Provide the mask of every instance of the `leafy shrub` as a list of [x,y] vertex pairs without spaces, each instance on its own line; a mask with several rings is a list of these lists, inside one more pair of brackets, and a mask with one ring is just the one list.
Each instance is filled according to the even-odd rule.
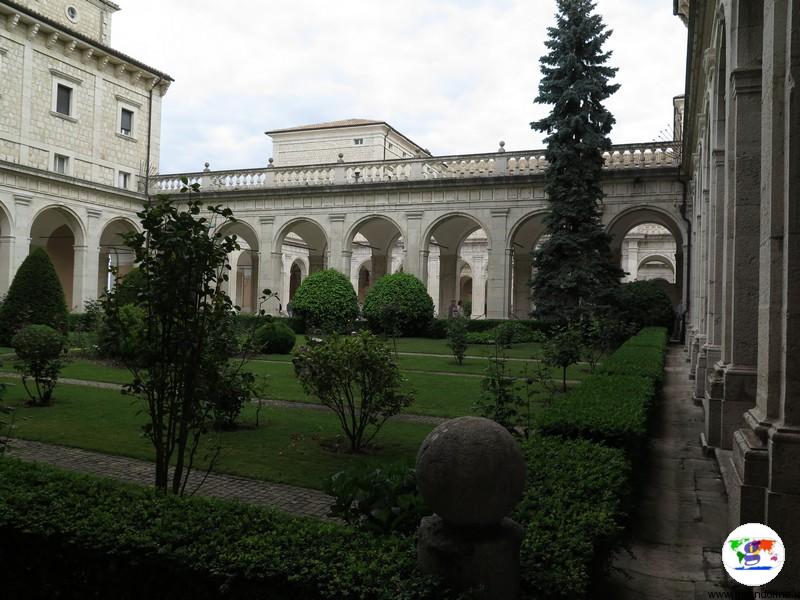
[[288,325],[278,320],[271,320],[255,330],[253,342],[256,351],[265,354],[290,354],[295,344],[296,337],[295,333]]
[[231,430],[235,428],[243,407],[252,400],[256,392],[256,378],[252,373],[236,369],[231,366],[226,366],[210,383],[209,400],[212,410],[212,415],[215,428],[222,430]]
[[467,341],[466,318],[447,319],[447,344],[458,364],[462,366],[465,353],[468,346]]
[[618,548],[623,535],[626,506],[630,491],[630,466],[622,451],[586,441],[544,437],[534,437],[522,444],[527,464],[527,483],[523,498],[511,516],[526,528],[521,549],[521,571],[524,597],[545,598],[575,598],[602,597],[599,590],[591,590],[592,580],[602,579],[598,576]]
[[303,281],[292,299],[293,314],[304,323],[304,327],[320,330],[326,332],[343,332],[349,329],[359,314],[358,300],[352,285],[344,275],[333,269],[325,269],[312,274],[307,277]]
[[68,598],[113,598],[121,600],[182,598],[243,600],[252,598],[355,599],[378,598],[404,600],[451,598],[438,584],[416,572],[414,542],[409,537],[377,536],[335,524],[304,518],[296,518],[245,504],[164,495],[151,490],[3,458],[0,462],[0,532],[0,578],[5,598],[51,598],[54,590],[68,590]]
[[470,330],[467,334],[467,342],[474,344],[485,344],[485,345],[498,343],[507,348],[516,343],[525,343],[543,340],[543,333],[536,327],[530,325],[537,322],[508,320],[510,321],[502,321],[490,329],[476,329],[472,325],[476,321],[470,321],[468,327]]
[[372,330],[381,333],[386,331],[387,325],[384,315],[384,310],[389,306],[393,307],[396,314],[396,326],[401,336],[417,335],[425,331],[429,323],[433,318],[434,306],[424,284],[416,277],[407,273],[399,272],[379,278],[368,292],[364,301],[363,314]]
[[143,308],[134,304],[126,304],[121,306],[114,318],[101,317],[97,329],[97,352],[100,357],[116,361],[134,363],[140,358],[146,343],[145,312]]
[[564,327],[558,327],[552,331],[543,348],[543,359],[548,366],[560,368],[562,372],[562,391],[567,392],[567,371],[568,367],[580,361],[583,345],[583,338],[580,330],[576,325]]
[[624,316],[625,320],[635,325],[636,329],[648,326],[653,326],[671,328],[674,320],[674,309],[668,295],[655,283],[651,281],[634,281],[620,286],[615,292],[614,302],[620,315]]
[[336,499],[331,508],[331,516],[340,518],[349,524],[371,532],[412,534],[416,531],[421,518],[431,513],[418,493],[416,482],[415,469],[403,463],[376,467],[363,467],[335,473],[326,484],[326,491]]
[[142,271],[138,268],[134,268],[117,280],[116,286],[114,292],[116,296],[116,300],[120,305],[133,304],[138,304],[140,301],[140,295],[147,285],[146,278]]
[[350,443],[351,451],[358,452],[373,439],[388,418],[398,413],[412,402],[413,396],[402,389],[405,381],[401,374],[394,355],[385,344],[369,332],[363,332],[348,337],[332,336],[323,341],[301,347],[292,360],[296,374],[305,392],[318,398],[320,403],[332,409],[338,416],[344,432]]
[[[67,348],[67,342],[65,336],[51,327],[44,325],[28,325],[16,334],[12,339],[12,345],[18,357],[16,368],[22,375],[23,384],[32,404],[39,405],[47,405],[51,402],[53,389],[55,388],[63,363],[63,357]],[[29,387],[29,379],[33,379],[33,385]]]
[[45,325],[66,333],[68,314],[64,292],[52,263],[45,250],[37,246],[29,254],[17,271],[4,301],[0,307],[0,344],[8,345],[15,333],[28,324]]

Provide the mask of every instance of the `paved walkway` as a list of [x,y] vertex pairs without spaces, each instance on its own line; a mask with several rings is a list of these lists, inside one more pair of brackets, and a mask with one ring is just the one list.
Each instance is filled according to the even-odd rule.
[[703,409],[693,403],[688,376],[688,367],[682,347],[672,345],[668,351],[664,386],[653,432],[643,466],[645,476],[638,491],[637,512],[632,517],[632,523],[627,542],[632,552],[621,551],[613,563],[606,593],[617,600],[707,600],[712,592],[725,590],[725,573],[721,561],[721,547],[727,535],[727,496],[715,458],[703,455],[700,436],[703,425]]
[[[229,500],[238,500],[252,504],[270,507],[286,513],[329,520],[328,510],[334,499],[317,490],[221,474],[211,473],[196,493],[200,495]],[[65,469],[107,477],[124,482],[152,486],[154,479],[154,464],[150,462],[39,442],[12,439],[9,450],[11,455],[21,460],[42,463]],[[195,471],[190,475],[186,493],[193,491],[201,482],[205,472]]]

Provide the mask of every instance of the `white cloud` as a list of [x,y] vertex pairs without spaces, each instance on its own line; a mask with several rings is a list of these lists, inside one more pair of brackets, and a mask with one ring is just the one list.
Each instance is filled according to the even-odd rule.
[[[534,105],[546,28],[552,24],[556,0],[507,0],[501,4],[487,0],[362,0],[269,2],[262,0],[237,0],[225,3],[209,0],[140,0],[124,4],[115,18],[112,45],[173,76],[176,80],[163,100],[161,172],[200,170],[206,160],[216,169],[263,166],[272,152],[267,129],[345,118],[383,119],[436,154],[494,151],[502,138],[509,149],[540,148],[541,135],[529,129],[529,122],[543,115],[547,108]],[[686,31],[665,0],[598,0],[598,9],[614,33],[609,44],[622,88],[608,103],[618,122],[612,137],[618,142],[652,141],[672,119],[672,97],[683,92]]]

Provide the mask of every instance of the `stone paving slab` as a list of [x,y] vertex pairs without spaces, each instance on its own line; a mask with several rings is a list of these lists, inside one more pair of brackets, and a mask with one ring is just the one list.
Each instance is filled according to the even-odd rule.
[[[328,509],[335,499],[317,490],[215,473],[211,473],[201,485],[205,472],[194,471],[190,476],[187,488],[187,493],[200,486],[195,494],[227,500],[238,500],[251,504],[268,507],[290,514],[326,520],[332,520],[328,515]],[[101,476],[129,483],[152,486],[154,479],[154,463],[120,456],[115,456],[74,448],[19,439],[12,439],[9,449],[10,455],[21,460],[46,464],[64,469]]]
[[682,348],[672,345],[668,351],[663,385],[652,434],[642,466],[645,472],[636,496],[636,511],[633,515],[626,543],[631,552],[622,551],[615,557],[604,591],[608,597],[617,600],[705,600],[711,597],[709,592],[728,591],[728,582],[721,561],[721,547],[727,535],[727,498],[718,465],[714,459],[703,454],[699,435],[703,428],[702,408],[693,403],[687,365]]

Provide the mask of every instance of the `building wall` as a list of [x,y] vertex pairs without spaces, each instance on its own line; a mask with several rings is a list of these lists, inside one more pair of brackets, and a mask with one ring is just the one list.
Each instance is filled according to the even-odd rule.
[[[49,18],[64,26],[104,44],[108,44],[110,40],[111,16],[117,9],[112,5],[101,0],[15,0],[20,4]],[[73,20],[66,11],[68,7],[75,8],[76,16]]]

